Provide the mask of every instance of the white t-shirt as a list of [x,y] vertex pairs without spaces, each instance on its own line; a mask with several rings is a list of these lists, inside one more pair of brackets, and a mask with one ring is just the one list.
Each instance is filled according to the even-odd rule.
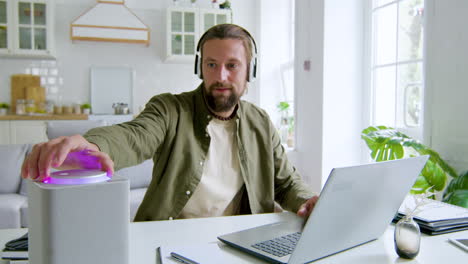
[[207,132],[211,138],[208,154],[204,164],[203,173],[199,184],[179,216],[179,218],[192,218],[218,216],[233,215],[238,213],[240,203],[241,195],[237,195],[239,192],[244,182],[240,174],[240,170],[236,132],[236,123],[234,119],[227,121],[223,121],[213,118],[207,127]]

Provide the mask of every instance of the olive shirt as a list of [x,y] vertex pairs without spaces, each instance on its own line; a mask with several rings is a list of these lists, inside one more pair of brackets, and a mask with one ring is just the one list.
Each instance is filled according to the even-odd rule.
[[[114,161],[115,169],[136,165],[151,157],[154,162],[153,177],[144,198],[136,214],[135,221],[163,220],[177,218],[196,188],[200,180],[210,144],[210,137],[206,129],[212,117],[204,101],[203,82],[196,90],[175,95],[171,94],[163,94],[155,96],[148,102],[144,110],[132,121],[112,126],[96,128],[87,132],[84,137],[90,142],[95,144]],[[236,112],[237,137],[241,175],[244,181],[240,213],[264,213],[273,212],[275,199],[284,209],[296,212],[302,203],[314,195],[303,182],[296,170],[289,162],[276,130],[265,111],[245,101],[241,101]]]

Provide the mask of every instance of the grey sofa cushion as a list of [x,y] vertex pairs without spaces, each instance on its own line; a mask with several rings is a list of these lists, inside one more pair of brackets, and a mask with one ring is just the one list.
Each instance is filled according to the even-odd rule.
[[2,166],[0,173],[0,194],[9,193],[16,193],[19,191],[21,179],[21,166],[23,162],[30,145],[26,144],[19,145],[0,145],[0,161]]
[[152,177],[152,171],[154,163],[151,159],[149,159],[138,165],[121,169],[115,172],[117,176],[118,175],[127,178],[130,182],[130,189],[134,189],[139,188],[148,187]]
[[74,121],[51,121],[47,122],[47,127],[46,131],[48,139],[53,139],[62,136],[69,136],[73,135],[78,134],[82,135],[92,128],[104,126],[106,125],[106,122],[102,120],[76,120]]
[[27,201],[27,197],[17,194],[0,194],[0,229],[7,228],[21,228],[20,209]]

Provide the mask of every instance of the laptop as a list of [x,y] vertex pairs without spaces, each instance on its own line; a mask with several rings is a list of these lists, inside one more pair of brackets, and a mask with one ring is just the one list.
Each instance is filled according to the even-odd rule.
[[429,155],[348,167],[334,168],[331,172],[312,213],[306,222],[298,216],[297,221],[279,222],[220,236],[218,238],[222,242],[272,263],[285,263],[294,264],[311,262],[366,243],[375,240],[382,235],[396,214],[403,200],[410,190],[420,172],[423,168]]

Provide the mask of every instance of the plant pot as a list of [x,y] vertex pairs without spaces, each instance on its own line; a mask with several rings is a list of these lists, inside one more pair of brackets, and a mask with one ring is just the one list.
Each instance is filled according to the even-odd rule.
[[83,109],[82,110],[83,114],[85,114],[89,115],[90,113],[90,108],[85,108]]
[[0,108],[0,115],[6,115],[8,110],[7,108]]

